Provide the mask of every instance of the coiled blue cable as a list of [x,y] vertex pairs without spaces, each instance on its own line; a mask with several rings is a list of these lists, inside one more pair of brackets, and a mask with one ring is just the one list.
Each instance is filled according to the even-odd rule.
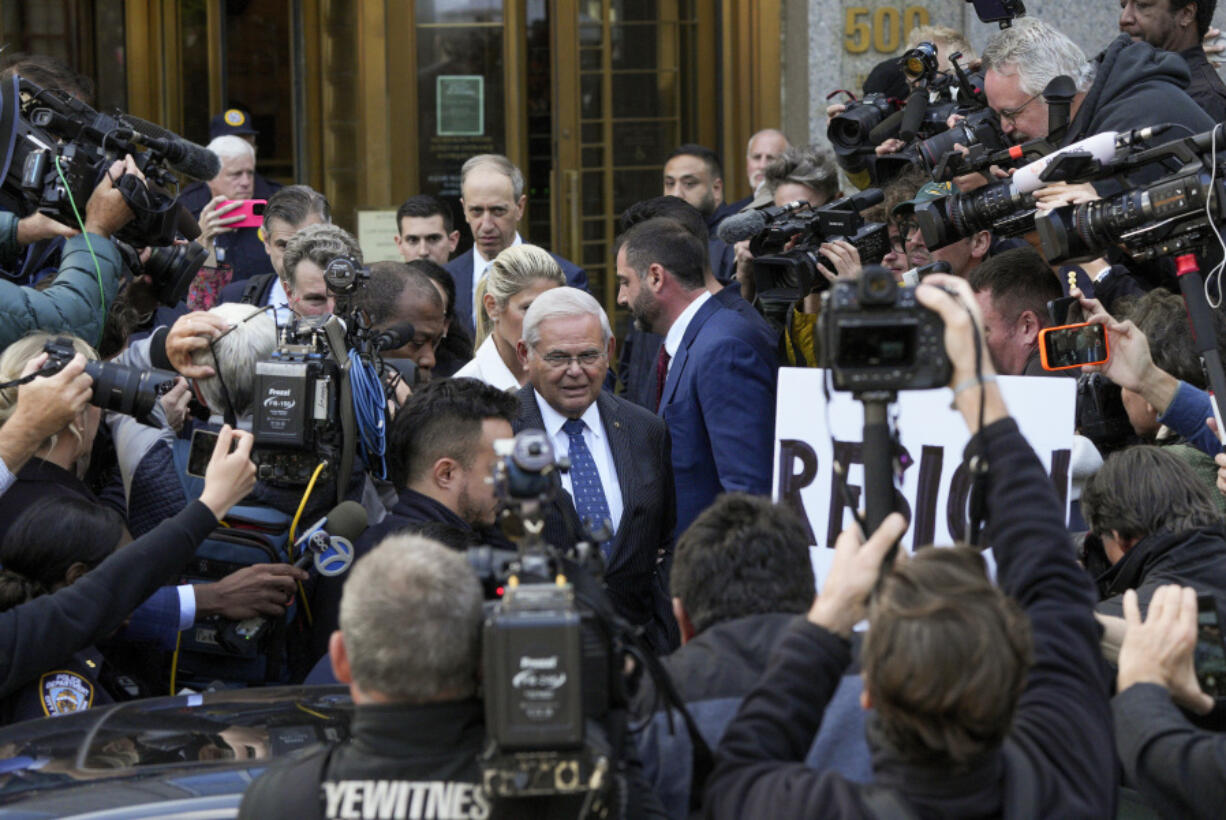
[[362,359],[356,349],[351,349],[349,353],[351,363],[350,378],[355,416],[359,434],[359,442],[363,461],[369,471],[378,467],[380,478],[387,478],[385,454],[387,425],[384,391],[376,370],[371,363]]

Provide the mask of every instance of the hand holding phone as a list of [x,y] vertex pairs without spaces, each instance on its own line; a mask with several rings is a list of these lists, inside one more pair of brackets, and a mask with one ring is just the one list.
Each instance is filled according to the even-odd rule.
[[249,199],[247,200],[223,200],[213,209],[224,213],[219,221],[229,228],[262,227],[267,200]]
[[1045,370],[1051,371],[1103,364],[1109,359],[1109,347],[1104,326],[1096,323],[1082,323],[1049,328],[1040,331],[1038,338],[1042,365]]

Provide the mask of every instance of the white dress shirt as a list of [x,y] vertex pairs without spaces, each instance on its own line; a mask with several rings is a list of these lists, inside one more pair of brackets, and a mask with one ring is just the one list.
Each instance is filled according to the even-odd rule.
[[701,294],[686,307],[670,327],[665,337],[664,347],[669,356],[668,365],[670,369],[685,335],[688,326],[702,305],[713,295],[704,288]]
[[2,495],[16,482],[16,477],[9,469],[6,463],[0,458],[0,495]]
[[474,378],[505,391],[516,392],[522,386],[506,365],[497,349],[492,332],[475,352],[474,358],[453,375],[457,378]]
[[[472,285],[474,322],[481,308],[478,302],[478,286],[493,260],[486,260],[474,244],[473,251],[473,262]],[[522,237],[516,232],[514,240],[511,244],[511,248],[523,243]]]
[[[601,481],[612,524],[612,529],[615,534],[623,513],[624,503],[609,441],[596,404],[594,401],[580,418],[585,424],[583,435],[584,441],[591,454]],[[562,428],[568,419],[557,411],[534,390],[534,394],[544,425],[545,431],[553,444],[556,457],[569,456],[569,436]],[[572,479],[569,473],[562,473],[562,487],[573,497]]]

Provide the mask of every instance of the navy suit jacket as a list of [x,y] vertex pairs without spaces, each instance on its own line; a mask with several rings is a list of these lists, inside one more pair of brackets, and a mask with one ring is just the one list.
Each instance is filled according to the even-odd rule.
[[[452,276],[455,286],[455,312],[457,321],[461,321],[471,337],[475,335],[475,319],[473,313],[473,259],[474,249],[470,249],[446,264],[445,268]],[[568,285],[585,291],[589,290],[585,271],[569,261],[552,253],[552,257],[562,269]]]
[[713,297],[703,304],[688,326],[668,372],[659,409],[671,435],[673,471],[676,483],[678,536],[722,492],[736,491],[762,495],[770,493],[775,413],[777,354],[751,322]]
[[[667,589],[666,568],[671,564],[675,510],[673,505],[674,487],[667,427],[657,416],[626,400],[602,390],[596,403],[609,442],[623,500],[623,513],[612,542],[605,577],[606,590],[617,612],[636,626],[644,626],[645,637],[654,650],[664,654],[679,646],[679,635]],[[564,543],[567,527],[579,520],[569,494],[561,492],[558,504],[547,510],[545,536],[552,543]],[[520,414],[512,426],[516,433],[526,429],[545,429],[531,383],[519,390]]]

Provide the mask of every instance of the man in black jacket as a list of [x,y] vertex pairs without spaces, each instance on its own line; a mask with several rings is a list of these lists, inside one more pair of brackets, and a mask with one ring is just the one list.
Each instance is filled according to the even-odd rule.
[[1186,92],[1216,122],[1226,121],[1226,86],[1217,71],[1210,63],[1202,45],[1202,41],[1211,24],[1217,0],[1122,0],[1119,29],[1135,40],[1145,41],[1156,48],[1178,53],[1189,66],[1191,78]]
[[1088,63],[1082,50],[1062,33],[1036,18],[1023,18],[991,37],[983,53],[984,87],[990,107],[998,113],[1004,131],[1018,141],[1048,136],[1049,112],[1041,93],[1052,78],[1063,75],[1073,78],[1077,91],[1071,106],[1069,127],[1060,145],[1068,145],[1103,131],[1125,131],[1168,123],[1186,127],[1192,134],[1208,131],[1215,122],[1185,92],[1189,79],[1188,66],[1179,55],[1157,50],[1146,42],[1134,42],[1126,35],[1119,36],[1099,55]]
[[[721,496],[681,535],[671,573],[672,604],[684,646],[660,660],[708,745],[714,749],[747,693],[752,689],[789,626],[809,609],[814,599],[815,584],[806,530],[793,512],[764,498],[735,493]],[[693,771],[693,743],[675,711],[671,717],[650,678],[645,677],[632,705],[637,719],[651,719],[636,738],[645,773],[672,818],[688,817]],[[862,688],[858,666],[853,664],[843,677],[805,762],[812,767],[829,767],[860,783],[872,778],[864,735],[865,713],[858,704]]]
[[1159,588],[1153,596],[1146,619],[1142,622],[1135,592],[1129,591],[1123,596],[1127,628],[1119,656],[1118,693],[1111,702],[1115,719],[1116,747],[1128,782],[1166,817],[1219,818],[1226,798],[1226,735],[1194,727],[1183,711],[1203,715],[1212,710],[1214,700],[1200,689],[1193,658],[1197,650],[1198,612],[1196,590],[1171,585]]
[[[962,817],[1108,817],[1114,815],[1116,780],[1107,690],[1090,585],[1073,558],[1059,502],[1043,467],[1009,416],[982,347],[977,353],[971,325],[980,323],[972,291],[964,281],[936,274],[919,287],[919,301],[942,316],[953,371],[954,401],[974,437],[967,447],[987,463],[986,500],[988,535],[996,559],[999,590],[988,582],[981,557],[967,549],[928,549],[881,572],[882,561],[907,524],[895,513],[865,542],[855,528],[839,537],[831,570],[807,619],[796,622],[778,646],[770,666],[725,733],[706,792],[706,817],[845,817],[957,816]],[[809,771],[802,762],[849,662],[852,627],[864,617],[870,592],[869,627],[861,656],[865,685],[864,705],[877,710],[869,729],[875,783],[855,785],[833,771]]]
[[[1183,459],[1161,446],[1141,445],[1113,453],[1085,486],[1081,501],[1083,514],[1109,565],[1097,578],[1100,601],[1096,608],[1102,615],[1122,616],[1122,596],[1126,590],[1136,590],[1143,612],[1158,586],[1173,583],[1196,588],[1201,594],[1214,595],[1226,609],[1226,533],[1211,488]],[[1087,558],[1090,571],[1102,570]]]
[[[245,792],[239,815],[244,818],[378,818],[413,817],[451,820],[517,817],[534,818],[575,817],[585,794],[493,800],[483,788],[477,758],[486,743],[485,710],[477,696],[481,654],[482,590],[464,556],[422,536],[402,534],[389,537],[354,566],[346,583],[338,630],[330,638],[330,660],[337,679],[348,684],[356,707],[348,741],[318,748],[272,767]],[[635,760],[628,758],[625,779],[618,773],[618,792],[626,797],[625,817],[660,817],[658,802],[642,782]]]

